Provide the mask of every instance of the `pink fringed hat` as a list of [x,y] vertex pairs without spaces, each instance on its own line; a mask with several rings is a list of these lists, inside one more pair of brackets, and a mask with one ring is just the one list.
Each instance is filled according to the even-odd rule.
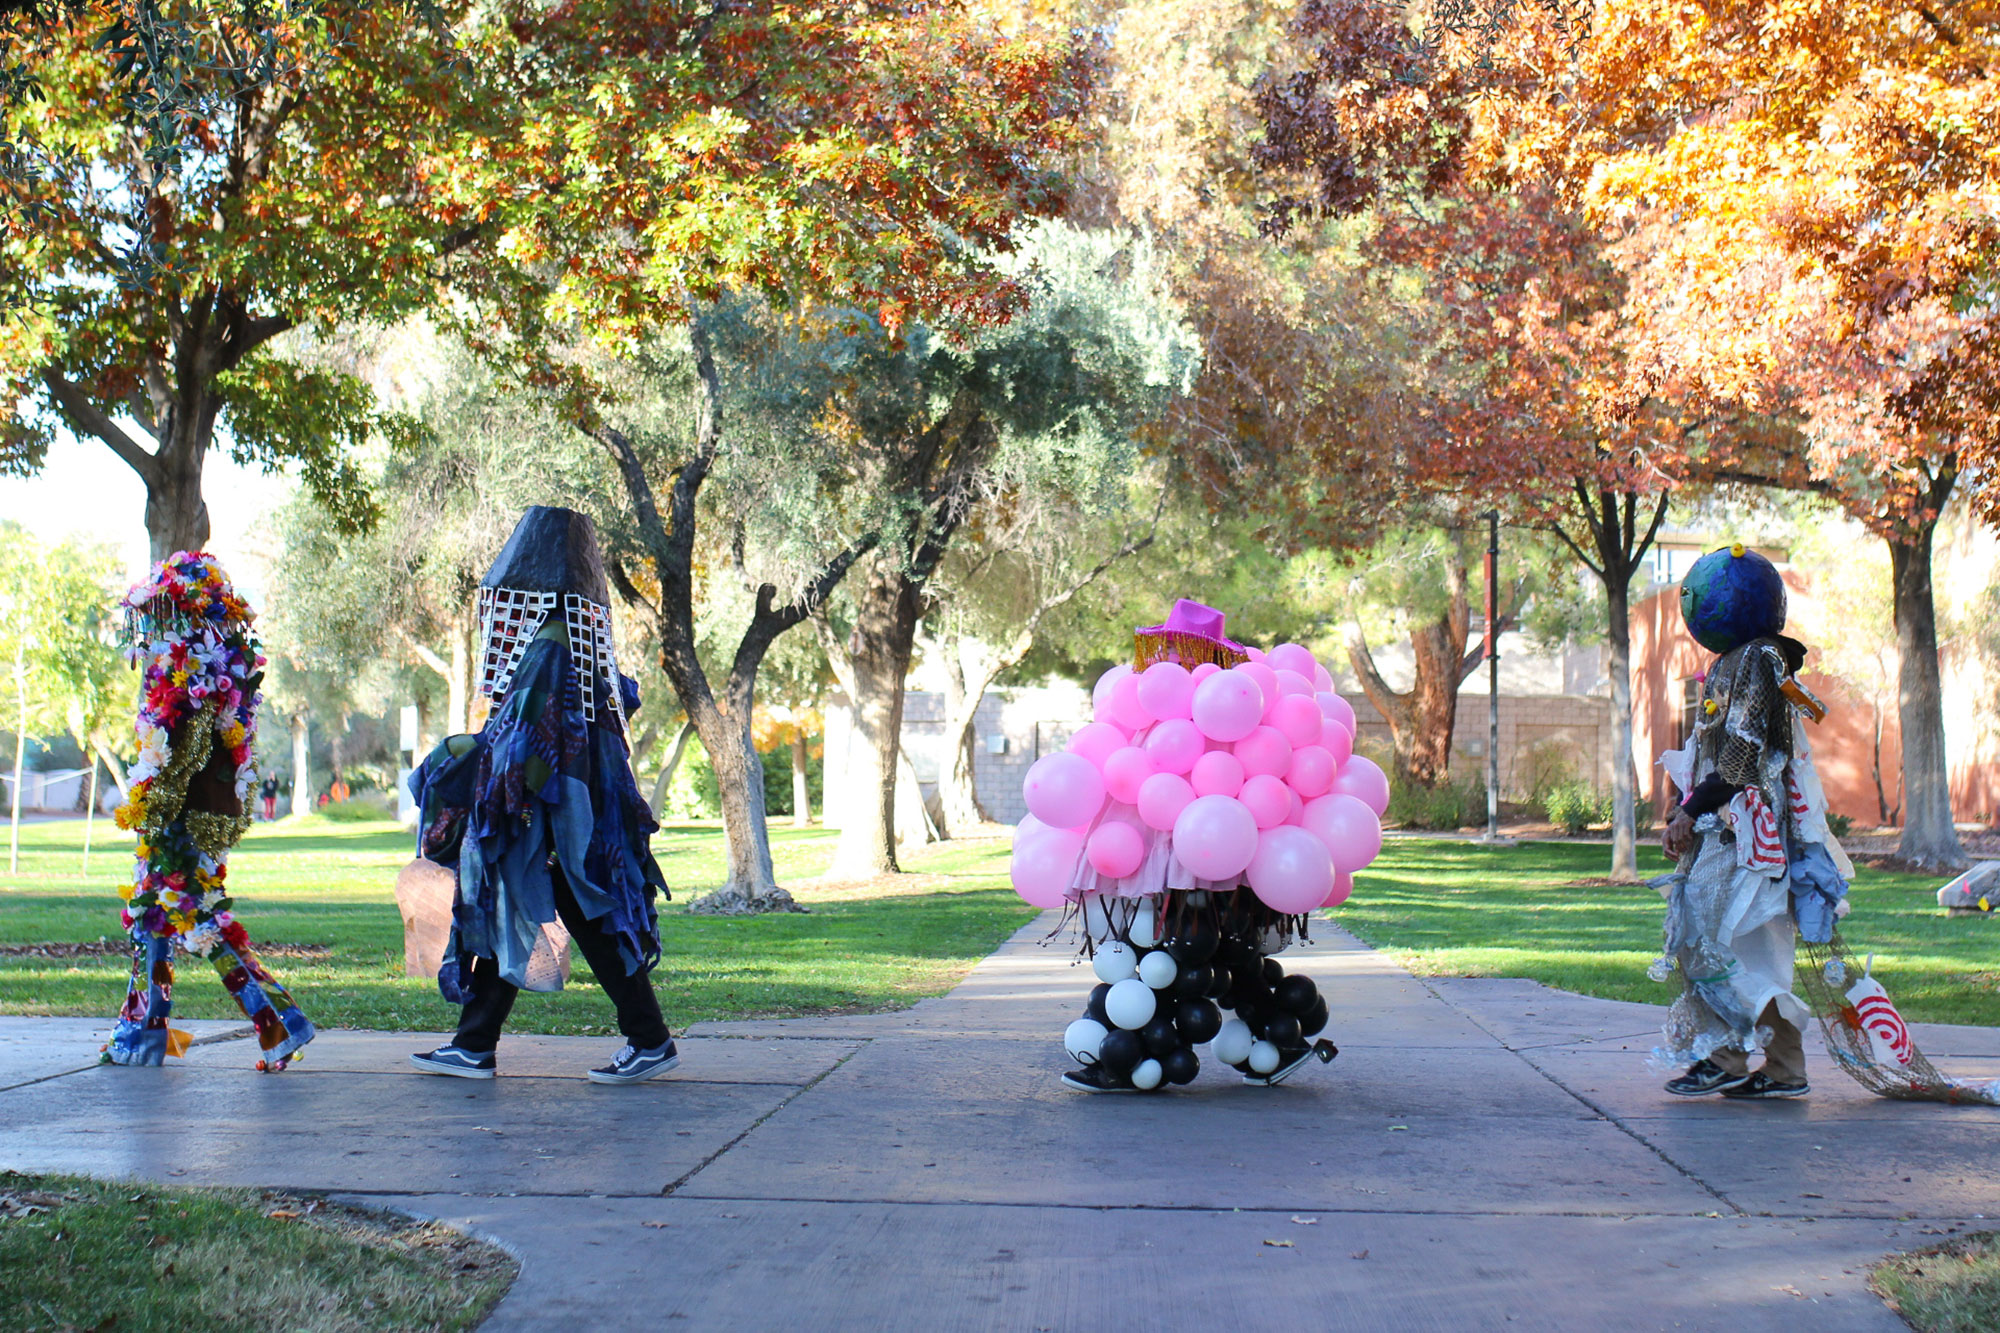
[[1224,636],[1225,613],[1201,603],[1179,598],[1165,621],[1159,625],[1137,629],[1135,633],[1134,669],[1142,671],[1157,662],[1172,661],[1191,667],[1204,661],[1222,667],[1231,667],[1249,660],[1244,648]]

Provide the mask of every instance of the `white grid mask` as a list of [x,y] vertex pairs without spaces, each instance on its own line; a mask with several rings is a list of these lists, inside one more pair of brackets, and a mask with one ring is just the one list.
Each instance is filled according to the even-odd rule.
[[504,695],[524,653],[561,601],[584,717],[593,722],[597,714],[596,687],[600,675],[610,686],[610,705],[623,727],[625,720],[609,608],[576,594],[484,587],[479,590],[477,607],[484,645],[478,688],[480,694],[491,699]]

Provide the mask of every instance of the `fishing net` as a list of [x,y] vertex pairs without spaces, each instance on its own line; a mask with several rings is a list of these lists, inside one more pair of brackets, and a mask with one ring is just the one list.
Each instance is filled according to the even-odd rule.
[[1854,967],[1847,945],[1836,931],[1826,943],[1799,939],[1802,966],[1797,973],[1797,990],[1818,1018],[1829,1052],[1838,1066],[1870,1092],[1893,1099],[2000,1106],[2000,1079],[1982,1083],[1951,1078],[1937,1070],[1915,1045],[1906,1024],[1881,985],[1868,975],[1868,966]]

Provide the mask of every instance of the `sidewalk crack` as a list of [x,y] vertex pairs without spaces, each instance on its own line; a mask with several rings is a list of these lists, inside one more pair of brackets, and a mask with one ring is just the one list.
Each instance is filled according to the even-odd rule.
[[785,1097],[746,1127],[663,1188],[659,1193],[664,1197],[670,1197],[785,1108],[837,1071],[862,1050],[873,1044],[874,1038],[860,1039],[854,1050],[850,1051],[833,1064]]

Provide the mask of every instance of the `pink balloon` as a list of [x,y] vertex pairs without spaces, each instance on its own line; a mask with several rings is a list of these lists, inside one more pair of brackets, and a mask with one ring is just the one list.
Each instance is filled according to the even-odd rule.
[[1311,799],[1325,794],[1330,788],[1335,772],[1336,766],[1333,756],[1320,745],[1308,745],[1294,751],[1286,776],[1287,783],[1302,798]]
[[1378,817],[1386,812],[1390,790],[1387,776],[1377,764],[1362,755],[1353,755],[1339,767],[1329,792],[1355,796]]
[[1277,685],[1281,695],[1302,695],[1310,699],[1315,695],[1309,675],[1287,670],[1277,672]]
[[1352,751],[1352,734],[1347,728],[1331,718],[1325,718],[1322,723],[1318,744],[1331,754],[1337,766],[1346,762]]
[[1327,668],[1316,663],[1312,676],[1316,692],[1334,692],[1334,681]]
[[1139,701],[1153,717],[1161,719],[1183,719],[1189,716],[1194,683],[1191,673],[1181,664],[1173,662],[1160,662],[1154,664],[1138,677]]
[[1145,748],[1157,771],[1175,774],[1187,774],[1203,753],[1205,741],[1193,722],[1181,719],[1169,719],[1152,728],[1146,739]]
[[1298,792],[1288,786],[1289,808],[1284,823],[1295,826],[1303,826],[1304,808],[1305,803]]
[[1223,668],[1212,662],[1203,662],[1196,665],[1190,672],[1191,680],[1197,685],[1206,678],[1219,672]]
[[1282,825],[1263,831],[1244,875],[1258,898],[1275,911],[1293,915],[1309,912],[1321,905],[1336,883],[1335,869],[1323,845],[1307,830]]
[[1262,664],[1267,661],[1267,655],[1264,650],[1252,645],[1245,645],[1244,650],[1251,663]]
[[1092,695],[1094,705],[1105,705],[1118,681],[1133,674],[1133,668],[1127,664],[1120,664],[1110,668],[1100,676],[1093,686]]
[[1067,751],[1043,756],[1031,767],[1023,782],[1023,795],[1030,810],[1038,819],[1060,828],[1073,828],[1090,823],[1103,804],[1105,793],[1103,779],[1098,769],[1082,756]]
[[1328,690],[1317,692],[1314,697],[1324,716],[1342,724],[1351,734],[1356,731],[1357,725],[1353,709],[1346,700],[1336,693]]
[[1206,753],[1196,760],[1190,774],[1191,785],[1196,794],[1201,796],[1216,795],[1235,797],[1241,789],[1246,776],[1240,762],[1225,749]]
[[1104,762],[1102,771],[1105,789],[1111,798],[1128,805],[1135,804],[1140,786],[1158,770],[1152,756],[1144,749],[1134,746],[1127,746],[1113,752]]
[[1155,719],[1140,699],[1138,676],[1129,674],[1117,682],[1111,691],[1109,706],[1114,721],[1130,730],[1136,730],[1150,724]]
[[1351,874],[1337,870],[1334,886],[1320,906],[1327,908],[1336,907],[1348,900],[1354,886]]
[[1317,705],[1310,697],[1297,694],[1286,694],[1280,698],[1273,713],[1271,725],[1275,726],[1294,747],[1316,744],[1325,721]]
[[1070,830],[1050,830],[1042,836],[1024,840],[1017,838],[1013,847],[1010,870],[1012,884],[1023,899],[1036,908],[1049,909],[1063,904],[1085,845],[1082,836]]
[[1121,878],[1135,872],[1143,862],[1145,853],[1144,840],[1137,829],[1125,822],[1107,822],[1092,833],[1086,844],[1085,851],[1092,865],[1099,873],[1112,878]]
[[1275,776],[1259,774],[1246,779],[1238,796],[1240,803],[1249,810],[1259,830],[1270,829],[1283,823],[1290,809],[1291,794],[1283,781]]
[[1246,774],[1279,776],[1286,772],[1291,761],[1292,746],[1283,733],[1271,726],[1259,726],[1235,744],[1234,753],[1243,766]]
[[1210,880],[1230,880],[1241,873],[1257,849],[1257,825],[1250,811],[1238,800],[1221,796],[1197,797],[1182,810],[1173,827],[1173,844],[1176,857],[1198,877]]
[[1186,778],[1170,773],[1157,773],[1142,784],[1138,794],[1137,808],[1143,822],[1149,827],[1159,831],[1168,831],[1174,828],[1179,815],[1197,798]]
[[1130,744],[1130,740],[1124,730],[1108,722],[1099,721],[1083,726],[1069,738],[1066,748],[1069,752],[1083,758],[1100,769],[1111,753]]
[[1310,651],[1301,645],[1294,643],[1283,643],[1272,649],[1269,655],[1269,663],[1275,670],[1295,672],[1309,679],[1318,664]]
[[1241,668],[1220,671],[1204,680],[1195,687],[1191,708],[1193,724],[1210,739],[1233,742],[1250,734],[1257,727],[1263,706],[1262,697],[1254,680]]
[[1354,796],[1330,794],[1306,803],[1304,827],[1324,844],[1336,867],[1351,874],[1372,862],[1382,846],[1382,832],[1376,814]]
[[1275,673],[1269,665],[1260,660],[1234,668],[1257,683],[1260,699],[1260,719],[1268,712],[1278,697],[1278,693]]

